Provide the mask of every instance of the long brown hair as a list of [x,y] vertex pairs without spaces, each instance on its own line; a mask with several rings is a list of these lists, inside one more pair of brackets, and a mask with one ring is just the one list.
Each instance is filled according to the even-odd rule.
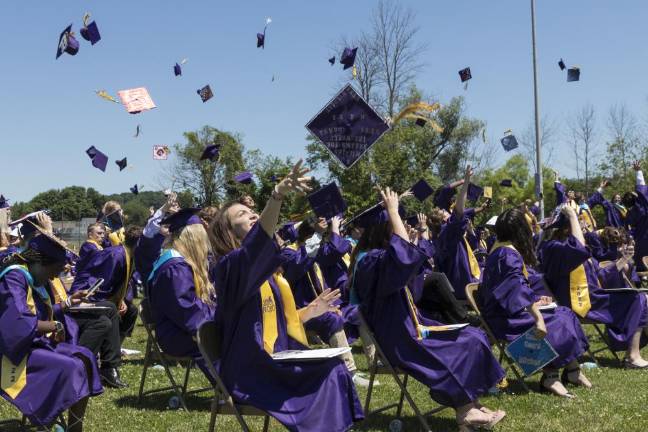
[[390,222],[384,222],[382,223],[378,223],[364,229],[364,232],[352,252],[348,271],[349,273],[349,278],[352,278],[354,268],[357,260],[357,256],[362,252],[374,249],[382,249],[386,247],[392,234],[392,228]]
[[537,265],[537,259],[534,253],[533,238],[533,234],[529,225],[526,220],[524,212],[516,208],[512,208],[507,210],[498,217],[495,227],[495,233],[499,242],[511,242],[512,244],[521,255],[525,264],[530,265]]
[[227,255],[231,251],[240,247],[241,243],[235,235],[228,215],[228,211],[231,206],[241,204],[236,201],[230,201],[223,206],[220,211],[212,221],[208,232],[213,251],[217,258]]

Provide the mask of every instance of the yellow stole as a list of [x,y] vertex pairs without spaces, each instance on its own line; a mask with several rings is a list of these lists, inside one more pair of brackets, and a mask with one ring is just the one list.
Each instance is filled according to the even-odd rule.
[[[103,248],[99,243],[94,240],[90,239],[86,240],[86,241],[95,245],[96,245],[99,251],[103,250]],[[112,239],[111,242],[112,244]]]
[[50,283],[54,297],[54,303],[57,304],[65,301],[68,297],[67,292],[63,283],[59,277],[56,277],[52,279],[51,278]]
[[[515,251],[519,254],[519,251],[509,242],[496,242],[493,246],[491,252],[489,253],[492,253],[497,249],[501,247],[506,247],[511,249]],[[522,267],[522,271],[525,277],[528,281],[528,272],[525,264],[523,260]]]
[[584,264],[581,264],[570,273],[570,297],[572,310],[581,317],[585,317],[591,308],[591,305],[589,296],[588,283]]
[[342,256],[342,259],[345,264],[347,268],[347,270],[350,266],[351,261],[351,257],[349,253],[347,253]]
[[[305,331],[297,310],[292,291],[288,282],[282,275],[275,273],[273,277],[279,289],[280,295],[280,300],[283,305],[284,313],[284,318],[286,321],[288,335],[302,344],[306,346],[308,345]],[[278,326],[276,308],[276,300],[269,282],[266,280],[262,285],[260,289],[261,297],[263,332],[263,338],[264,350],[269,354],[273,354],[274,350],[274,345],[278,337]]]
[[128,288],[129,282],[131,278],[132,274],[132,260],[131,253],[128,248],[122,245],[124,249],[125,254],[126,268],[126,277],[124,282],[121,288],[110,300],[118,306],[124,299],[126,295]]
[[474,278],[479,279],[481,275],[481,271],[479,265],[479,264],[469,243],[464,234],[464,241],[466,249],[469,262],[470,270],[471,274]]
[[595,230],[596,228],[596,223],[589,209],[581,209],[579,217],[585,222],[587,228],[590,232]]
[[[14,400],[18,396],[27,384],[27,366],[28,354],[16,365],[6,356],[2,356],[0,375],[0,388]],[[28,277],[26,299],[26,303],[31,313],[37,316],[37,311],[33,296],[33,291],[31,281]],[[27,266],[20,265],[15,267],[21,267],[28,273]]]
[[114,232],[110,233],[108,237],[112,245],[115,246],[119,245],[123,243],[125,239],[125,230],[123,227],[118,230]]

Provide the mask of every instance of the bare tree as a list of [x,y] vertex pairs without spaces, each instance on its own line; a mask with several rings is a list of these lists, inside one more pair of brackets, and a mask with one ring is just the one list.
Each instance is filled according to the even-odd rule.
[[590,104],[582,106],[581,110],[572,115],[567,124],[571,134],[572,147],[577,177],[581,179],[581,171],[584,175],[585,187],[585,191],[589,191],[590,181],[595,159],[597,156],[597,144],[595,140],[596,134],[596,115],[594,107]]
[[635,116],[629,112],[626,105],[622,104],[612,106],[608,113],[608,119],[607,126],[610,139],[607,143],[606,150],[606,157],[600,166],[610,177],[627,176],[633,161],[639,157],[640,151],[639,125]]
[[393,117],[396,111],[397,104],[408,88],[423,65],[420,61],[422,55],[426,49],[425,45],[417,43],[415,39],[419,29],[415,24],[415,16],[412,10],[404,8],[401,4],[391,0],[380,0],[372,18],[372,30],[368,41],[373,45],[372,53],[374,53],[380,65],[378,75],[379,83],[384,86],[385,94],[384,108],[388,116]]
[[[382,106],[384,99],[379,91],[380,79],[380,71],[381,65],[376,54],[376,48],[374,43],[370,34],[364,32],[356,39],[351,40],[344,38],[339,42],[335,48],[336,52],[342,53],[342,50],[347,47],[358,47],[355,63],[357,72],[356,81],[358,85],[360,94],[368,103],[374,107]],[[345,77],[341,81],[345,84],[349,79]],[[339,90],[336,87],[335,91]]]
[[[541,133],[541,143],[542,149],[543,165],[547,166],[551,165],[555,148],[555,137],[558,131],[558,124],[546,114],[541,119],[540,125]],[[524,154],[531,163],[534,173],[537,173],[535,135],[534,119],[531,119],[526,129],[521,134],[516,137],[520,146],[520,152]]]

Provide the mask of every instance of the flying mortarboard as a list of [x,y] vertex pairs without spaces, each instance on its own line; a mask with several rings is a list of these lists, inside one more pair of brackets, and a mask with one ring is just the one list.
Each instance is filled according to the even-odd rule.
[[257,48],[261,47],[261,48],[265,49],[265,33],[266,35],[267,26],[272,22],[271,18],[267,17],[266,22],[264,29],[262,33],[257,33]]
[[57,59],[65,52],[71,55],[76,55],[79,49],[79,43],[74,37],[72,31],[72,23],[60,34],[57,50],[56,59]]
[[201,209],[202,208],[184,208],[168,216],[161,220],[160,225],[168,225],[169,232],[176,232],[188,225],[201,224],[201,220],[198,215]]
[[10,207],[8,203],[8,201],[4,196],[0,194],[0,209],[8,208]]
[[484,193],[484,189],[481,187],[472,183],[471,182],[468,186],[467,196],[468,200],[473,201],[477,201]]
[[[387,210],[383,207],[382,203],[378,203],[355,216],[346,223],[345,226],[349,226],[351,225],[362,228],[368,228],[374,225],[389,222],[389,216]],[[404,218],[405,212],[402,206],[399,205],[399,215]]]
[[508,130],[506,135],[501,139],[501,143],[505,151],[511,151],[517,148],[518,148],[518,143],[515,137],[511,132],[512,131]]
[[127,159],[126,157],[120,160],[116,160],[115,162],[121,171],[127,167]]
[[415,122],[416,125],[420,127],[424,127],[426,125],[427,121],[423,118],[417,118]]
[[207,146],[206,146],[201,155],[200,160],[212,160],[210,161],[218,160],[219,156],[220,145],[209,145]]
[[491,186],[486,186],[482,189],[484,189],[483,196],[487,199],[492,199],[493,197],[493,191]]
[[432,195],[434,191],[432,187],[423,179],[421,179],[414,184],[410,189],[417,200],[421,202],[425,201],[428,197]]
[[122,103],[130,114],[136,114],[146,110],[154,109],[156,106],[145,87],[131,89],[118,91],[118,95],[120,98]]
[[335,63],[335,59],[336,59],[334,55],[333,57],[329,58],[328,61],[331,65],[332,67]]
[[138,124],[136,128],[136,132],[134,136],[135,138],[139,137],[139,136],[141,132],[141,126]]
[[173,70],[174,70],[174,74],[175,76],[179,76],[182,75],[182,71],[181,66],[177,63],[175,63]]
[[471,79],[472,77],[470,67],[468,67],[463,69],[458,72],[462,83],[463,83]]
[[[90,41],[93,46],[95,44],[102,39],[101,38],[97,25],[95,20],[88,24],[86,19],[84,16],[84,27],[81,28],[80,33],[85,40]],[[85,15],[89,18],[89,14]]]
[[86,150],[87,155],[91,158],[92,164],[94,167],[99,169],[104,172],[105,172],[108,160],[108,156],[97,149],[93,146],[92,146]]
[[500,182],[500,186],[505,187],[513,187],[512,180],[513,179],[504,179]]
[[238,183],[245,184],[250,184],[252,181],[252,174],[249,172],[246,171],[239,173],[234,176],[234,181]]
[[168,156],[170,152],[168,146],[158,145],[154,145],[153,148],[153,158],[156,160],[167,160]]
[[332,182],[316,191],[311,193],[307,197],[308,201],[316,216],[324,218],[328,220],[344,212],[347,208],[347,203],[343,198],[339,189],[336,183]]
[[131,193],[136,194],[134,195],[138,195],[139,191],[138,185],[136,184],[130,188]]
[[559,62],[558,63],[559,66],[561,70],[563,70],[567,67],[566,66],[562,58],[561,58]]
[[567,82],[570,82],[579,81],[580,77],[580,68],[576,67],[572,67],[568,69],[567,78]]
[[200,97],[203,103],[204,103],[213,97],[213,93],[209,85],[207,85],[202,88],[198,90],[197,89],[197,93]]
[[345,70],[354,66],[356,56],[358,48],[357,47],[352,49],[350,48],[345,48],[342,54],[340,59],[340,63],[344,65],[344,70]]

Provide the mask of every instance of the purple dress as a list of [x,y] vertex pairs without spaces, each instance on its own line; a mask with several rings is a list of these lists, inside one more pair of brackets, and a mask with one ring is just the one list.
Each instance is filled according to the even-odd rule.
[[636,185],[636,191],[638,196],[634,205],[628,213],[627,223],[633,227],[633,234],[635,242],[635,262],[639,271],[648,271],[643,264],[642,258],[648,255],[648,186],[644,185]]
[[615,205],[609,201],[597,190],[588,200],[588,205],[592,208],[597,205],[601,205],[604,210],[606,218],[606,226],[617,227],[617,228],[624,227],[624,217],[620,209]]
[[[487,258],[482,284],[478,290],[476,299],[482,315],[497,338],[510,342],[534,326],[535,322],[528,310],[539,298],[531,287],[523,271],[523,259],[517,251],[508,247],[497,247]],[[554,368],[561,368],[575,360],[588,349],[588,341],[574,312],[567,307],[559,306],[554,309],[542,311],[547,332],[546,341],[558,352],[558,357],[549,364]]]
[[[0,278],[0,352],[3,360],[18,365],[27,355],[26,372],[26,386],[13,398],[3,390],[0,390],[2,397],[15,406],[35,425],[44,426],[51,424],[59,415],[84,398],[101,394],[103,390],[101,385],[95,356],[86,348],[65,342],[56,344],[46,337],[37,335],[37,320],[49,320],[49,307],[31,285],[28,276],[20,269],[11,269]],[[53,314],[60,321],[62,313],[59,305],[53,305]],[[28,305],[29,297],[33,298],[35,310]],[[85,364],[91,369],[89,377]]]
[[[416,273],[427,257],[419,248],[393,234],[387,249],[376,249],[368,251],[356,264],[353,287],[361,301],[362,310],[377,340],[388,359],[394,366],[402,369],[429,388],[431,397],[440,404],[457,408],[474,401],[502,380],[505,374],[498,362],[493,356],[486,336],[481,330],[469,327],[453,331],[432,332],[428,338],[419,339],[405,285]],[[423,325],[441,325],[425,318],[416,312],[418,322]]]
[[462,300],[466,300],[465,291],[466,285],[470,283],[479,282],[479,278],[474,277],[471,272],[470,263],[466,243],[465,236],[468,226],[469,217],[465,212],[462,217],[458,217],[454,211],[447,223],[442,228],[436,246],[436,263],[439,271],[445,273],[454,289],[456,298]]
[[277,243],[267,235],[257,222],[247,235],[241,247],[221,258],[211,272],[217,291],[218,302],[216,316],[221,325],[223,339],[220,372],[225,384],[235,400],[267,411],[291,431],[345,431],[350,429],[355,421],[362,420],[364,416],[351,377],[341,359],[301,363],[297,362],[283,363],[275,362],[263,348],[263,323],[260,287],[265,281],[269,281],[275,300],[278,336],[274,348],[275,352],[291,349],[305,349],[300,343],[288,336],[280,294],[272,276],[281,263],[280,252]]
[[[646,295],[637,293],[608,293],[600,286],[599,279],[598,264],[591,257],[589,250],[584,246],[573,236],[569,236],[565,241],[553,240],[545,242],[541,245],[542,265],[546,279],[559,304],[574,309],[571,302],[570,279],[572,273],[583,265],[588,285],[589,300],[591,307],[584,317],[605,324],[612,348],[617,351],[626,350],[631,339],[636,332],[648,324]],[[603,273],[610,270],[604,268]]]

